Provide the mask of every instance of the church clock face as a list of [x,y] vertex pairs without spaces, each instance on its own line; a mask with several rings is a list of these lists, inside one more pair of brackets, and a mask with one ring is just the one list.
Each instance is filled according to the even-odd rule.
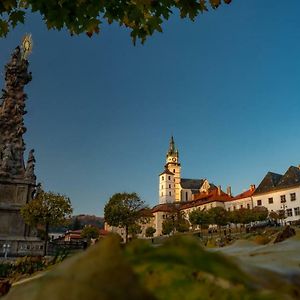
[[176,158],[172,158],[172,161],[175,162],[176,162]]

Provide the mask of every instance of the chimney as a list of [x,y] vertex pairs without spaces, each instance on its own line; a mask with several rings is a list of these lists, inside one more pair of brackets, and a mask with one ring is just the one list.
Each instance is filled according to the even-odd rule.
[[232,186],[228,186],[227,189],[227,194],[231,197],[232,196],[231,187]]
[[221,186],[219,184],[218,189],[218,195],[221,195]]
[[252,184],[250,186],[250,191],[254,191],[256,187],[254,186],[256,185]]

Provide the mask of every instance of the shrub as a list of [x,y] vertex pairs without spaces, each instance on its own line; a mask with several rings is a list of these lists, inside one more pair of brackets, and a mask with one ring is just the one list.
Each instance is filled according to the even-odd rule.
[[0,278],[5,278],[9,277],[9,276],[11,273],[13,269],[13,265],[9,263],[1,263],[0,266]]
[[26,256],[18,259],[17,260],[14,266],[14,272],[21,274],[31,274],[37,271],[44,269],[45,265],[43,260],[41,256],[33,257],[28,257]]

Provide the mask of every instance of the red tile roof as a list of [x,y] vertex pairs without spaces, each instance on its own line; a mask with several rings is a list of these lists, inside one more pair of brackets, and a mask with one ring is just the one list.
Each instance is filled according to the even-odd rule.
[[232,199],[230,200],[237,200],[250,197],[254,194],[255,190],[255,188],[250,188],[250,189],[236,196]]
[[175,205],[170,203],[165,203],[167,204],[161,204],[157,205],[152,208],[152,213],[159,212],[172,212],[177,209]]
[[221,190],[221,192],[219,195],[217,187],[207,193],[203,192],[194,195],[194,200],[189,201],[183,204],[182,205],[180,209],[185,209],[200,206],[200,205],[215,202],[225,202],[230,201],[234,198],[225,193]]

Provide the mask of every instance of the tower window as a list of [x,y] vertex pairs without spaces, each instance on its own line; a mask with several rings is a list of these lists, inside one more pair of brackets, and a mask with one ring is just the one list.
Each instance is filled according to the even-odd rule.
[[162,191],[161,196],[163,196],[163,192]]
[[161,187],[163,190],[163,185]]
[[173,173],[177,172],[175,171],[177,170],[173,169]]
[[171,196],[171,192],[169,192],[169,196]]
[[168,176],[168,179],[171,180],[171,176]]
[[169,184],[169,188],[171,188],[171,184]]
[[162,182],[164,180],[164,176],[162,176]]

